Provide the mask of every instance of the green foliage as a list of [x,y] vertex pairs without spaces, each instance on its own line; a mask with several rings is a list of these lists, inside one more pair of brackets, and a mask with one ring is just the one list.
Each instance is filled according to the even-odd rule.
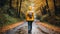
[[7,12],[9,15],[13,17],[17,17],[17,11],[13,8],[9,8]]
[[59,18],[55,16],[51,16],[45,15],[41,17],[40,21],[49,23],[50,24],[55,26],[59,26],[60,28],[60,18]]
[[48,19],[47,18],[49,17],[47,13],[46,15],[43,15],[40,20],[44,22],[48,22]]
[[3,14],[1,18],[0,19],[0,26],[4,26],[7,25],[18,22],[19,20],[20,22],[20,19],[14,18],[10,16],[7,14]]
[[25,19],[25,15],[22,11],[20,14],[20,19],[23,20]]

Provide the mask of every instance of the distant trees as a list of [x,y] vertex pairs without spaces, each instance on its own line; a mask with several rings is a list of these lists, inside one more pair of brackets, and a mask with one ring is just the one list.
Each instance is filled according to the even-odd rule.
[[[9,0],[9,9],[7,9],[7,13],[11,16],[14,16],[20,18],[20,14],[21,8],[22,0],[16,0],[18,1],[14,0]],[[12,7],[15,6],[17,7]],[[15,4],[17,5],[14,5]]]
[[[0,0],[0,24],[1,28],[2,26],[14,23],[20,21],[22,19],[17,19],[19,17],[17,16],[18,14],[19,13],[21,12],[16,13],[18,12],[16,11],[17,9],[16,10],[17,7],[15,7],[17,4],[15,6],[14,3],[11,3],[16,0]],[[21,6],[19,6],[19,8],[21,8]],[[20,18],[20,14],[19,14],[19,16]],[[16,3],[16,2],[15,1],[15,3]],[[20,5],[21,5],[21,4],[20,3]],[[13,5],[13,6],[12,7],[12,5]],[[20,9],[19,9],[19,10],[20,10]],[[17,17],[17,18],[16,18],[16,17]]]
[[2,12],[3,13],[7,13],[7,9],[10,7],[8,6],[9,0],[0,0],[0,10],[1,8],[0,14]]

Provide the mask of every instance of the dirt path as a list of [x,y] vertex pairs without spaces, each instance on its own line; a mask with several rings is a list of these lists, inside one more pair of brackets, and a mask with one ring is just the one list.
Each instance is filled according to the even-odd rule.
[[[32,34],[60,34],[60,27],[53,26],[46,23],[41,23],[41,22],[35,21],[33,22],[33,24],[32,24],[32,31],[31,30]],[[22,22],[18,22],[19,23],[11,24],[11,25],[5,26],[2,28],[2,30],[0,30],[1,32],[4,32],[4,34],[15,34],[15,33],[21,33],[21,32],[24,33],[24,32],[27,33],[28,30],[28,22],[24,22],[23,20]],[[8,31],[6,31],[7,29]],[[17,26],[19,26],[17,27]],[[14,28],[12,29],[12,28]],[[16,28],[15,27],[16,27]],[[10,30],[9,30],[10,29]],[[6,32],[5,31],[6,31]]]
[[24,23],[22,20],[21,22],[17,22],[17,23],[6,26],[2,26],[4,27],[0,28],[0,32],[4,32],[10,29],[17,27],[19,25],[20,25]]
[[51,30],[58,32],[60,32],[60,27],[53,26],[49,24],[45,23],[36,22],[38,23],[35,24],[41,25]]

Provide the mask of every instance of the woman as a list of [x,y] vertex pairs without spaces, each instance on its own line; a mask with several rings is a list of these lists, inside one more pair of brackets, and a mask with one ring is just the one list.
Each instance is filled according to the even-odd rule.
[[28,12],[26,16],[26,20],[28,23],[28,33],[31,33],[32,27],[32,23],[34,20],[34,13],[32,12]]

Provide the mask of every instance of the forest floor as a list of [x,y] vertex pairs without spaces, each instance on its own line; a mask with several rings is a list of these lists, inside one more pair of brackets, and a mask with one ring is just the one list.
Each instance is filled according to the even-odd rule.
[[41,22],[38,22],[35,24],[40,25],[41,25],[51,30],[58,32],[60,32],[60,27],[55,26],[50,24]]
[[19,22],[12,24],[6,26],[0,27],[0,32],[4,32],[10,29],[12,29],[18,26],[19,25],[23,24],[23,21],[22,21],[20,22]]

